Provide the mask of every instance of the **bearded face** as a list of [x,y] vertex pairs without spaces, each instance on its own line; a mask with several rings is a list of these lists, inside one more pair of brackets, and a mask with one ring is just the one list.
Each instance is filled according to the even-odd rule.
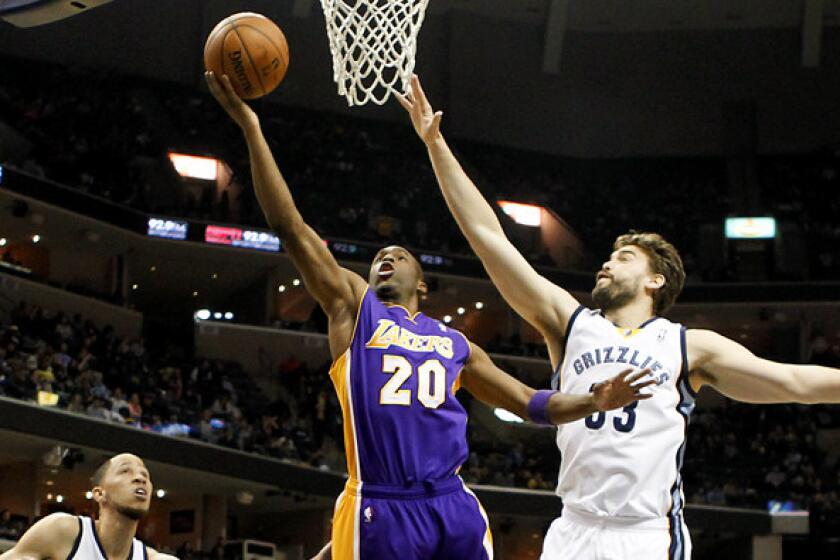
[[643,280],[641,277],[617,278],[612,274],[601,271],[598,275],[595,286],[591,293],[592,298],[597,308],[605,312],[611,310],[619,308],[629,303],[640,293]]

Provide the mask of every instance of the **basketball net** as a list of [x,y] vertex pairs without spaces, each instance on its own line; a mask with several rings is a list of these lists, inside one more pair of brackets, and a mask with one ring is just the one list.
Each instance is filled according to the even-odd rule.
[[333,62],[334,80],[338,87],[338,93],[346,98],[349,106],[362,105],[370,102],[383,105],[394,90],[403,93],[408,91],[410,78],[414,69],[418,33],[422,25],[429,0],[321,0]]

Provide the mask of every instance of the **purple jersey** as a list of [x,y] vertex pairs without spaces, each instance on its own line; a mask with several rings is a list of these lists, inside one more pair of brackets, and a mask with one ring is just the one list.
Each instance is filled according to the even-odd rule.
[[337,391],[343,412],[345,448],[350,478],[363,482],[398,485],[443,479],[456,473],[468,456],[466,437],[467,414],[454,395],[460,385],[459,375],[470,354],[469,342],[461,333],[421,313],[412,316],[404,307],[382,304],[371,290],[367,290],[361,302],[350,347],[331,367],[330,375]]

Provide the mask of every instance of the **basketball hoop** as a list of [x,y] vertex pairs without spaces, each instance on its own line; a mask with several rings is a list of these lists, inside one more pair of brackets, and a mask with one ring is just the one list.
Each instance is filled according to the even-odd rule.
[[414,69],[417,49],[417,36],[423,22],[428,0],[321,0],[333,62],[334,80],[338,87],[338,93],[346,98],[349,106],[362,105],[371,102],[381,105],[385,103],[392,92],[408,92],[410,78]]

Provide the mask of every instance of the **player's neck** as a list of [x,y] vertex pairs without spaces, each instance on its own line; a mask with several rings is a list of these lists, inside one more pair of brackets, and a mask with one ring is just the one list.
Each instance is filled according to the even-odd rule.
[[99,519],[95,520],[96,531],[107,558],[112,559],[128,558],[136,533],[138,521],[131,519],[120,513],[106,509],[101,509]]
[[616,309],[611,309],[604,312],[605,317],[614,324],[622,328],[629,329],[636,328],[643,324],[654,316],[650,300],[640,298]]
[[419,298],[415,295],[408,298],[386,298],[380,297],[380,300],[386,305],[393,305],[401,307],[405,309],[413,316],[419,311]]

